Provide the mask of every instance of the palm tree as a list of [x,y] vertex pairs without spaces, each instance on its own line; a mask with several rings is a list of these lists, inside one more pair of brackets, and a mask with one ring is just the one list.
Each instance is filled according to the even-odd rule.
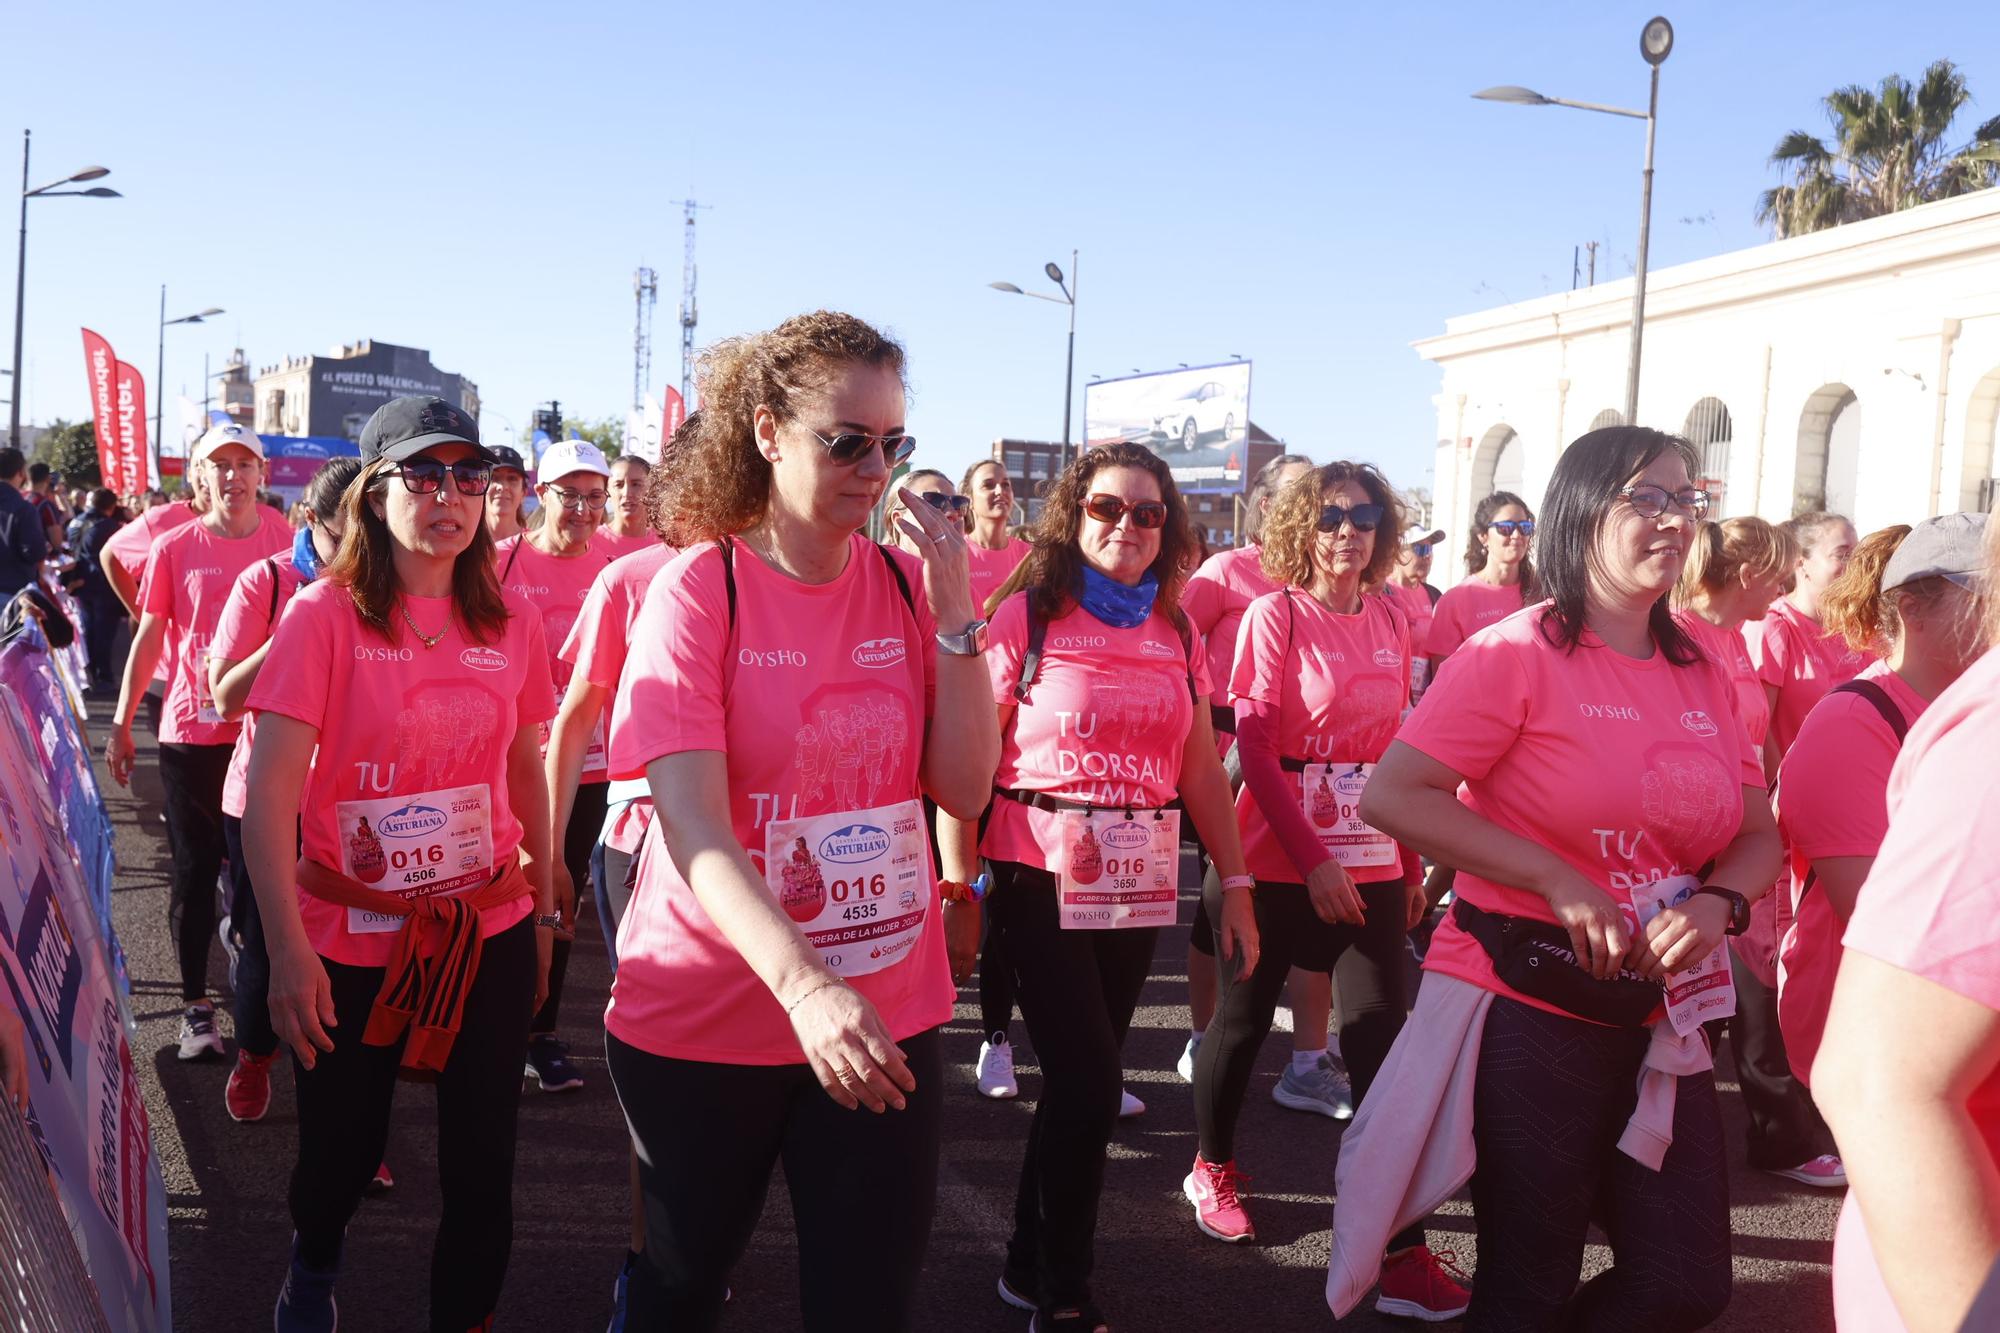
[[1770,157],[1770,164],[1789,174],[1790,182],[1764,192],[1757,205],[1757,221],[1770,224],[1777,238],[1800,235],[2000,184],[2000,116],[1984,122],[1961,147],[1948,148],[1946,137],[1955,118],[1971,101],[1963,76],[1952,62],[1943,59],[1930,65],[1917,85],[1896,74],[1884,78],[1875,92],[1854,84],[1829,93],[1823,103],[1834,134],[1827,140],[1798,129],[1782,138]]

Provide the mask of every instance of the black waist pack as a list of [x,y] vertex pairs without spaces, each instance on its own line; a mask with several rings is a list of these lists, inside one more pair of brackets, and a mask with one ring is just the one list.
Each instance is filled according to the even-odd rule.
[[1562,926],[1525,917],[1486,912],[1461,897],[1454,900],[1452,910],[1455,922],[1480,944],[1494,965],[1498,979],[1516,991],[1578,1017],[1612,1026],[1642,1027],[1663,1002],[1663,987],[1628,970],[1607,981],[1594,978],[1580,965],[1567,932]]

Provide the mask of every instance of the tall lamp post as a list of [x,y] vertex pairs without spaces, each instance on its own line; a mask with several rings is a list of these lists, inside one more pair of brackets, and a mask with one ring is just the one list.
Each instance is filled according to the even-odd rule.
[[155,407],[152,449],[156,466],[162,451],[162,437],[161,433],[164,397],[164,336],[166,328],[173,325],[200,324],[208,317],[224,313],[221,308],[211,307],[190,315],[170,320],[166,318],[166,287],[162,283],[160,299],[160,319],[154,400]]
[[21,391],[19,387],[22,377],[26,239],[27,235],[27,203],[30,198],[69,196],[99,198],[120,198],[119,191],[98,186],[87,190],[60,190],[58,186],[95,180],[109,174],[109,168],[90,166],[39,187],[29,189],[31,131],[24,130],[22,182],[12,376],[13,389],[10,405],[8,442],[11,447],[20,448]]
[[1642,211],[1638,240],[1625,409],[1626,425],[1636,424],[1647,277],[1647,267],[1660,67],[1671,52],[1674,39],[1672,25],[1663,17],[1655,17],[1644,26],[1640,40],[1641,55],[1650,67],[1649,108],[1643,112],[1618,107],[1543,95],[1526,88],[1511,85],[1489,88],[1473,95],[1477,99],[1529,106],[1555,105],[1645,120],[1646,134],[1642,190]]
[[1010,282],[990,282],[989,287],[1002,292],[1021,295],[1063,304],[1069,307],[1068,353],[1066,365],[1061,466],[1066,467],[1069,461],[1071,432],[1071,412],[1073,393],[1074,347],[1076,311],[1074,289],[1069,284],[1076,281],[1078,251],[1073,250],[1068,283],[1061,268],[1052,261],[1045,265],[1045,273],[1063,293],[1060,297],[1026,290]]

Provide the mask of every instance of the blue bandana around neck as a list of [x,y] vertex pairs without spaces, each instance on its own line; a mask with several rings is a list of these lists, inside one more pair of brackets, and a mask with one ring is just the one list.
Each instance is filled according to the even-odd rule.
[[319,555],[313,541],[311,526],[309,522],[296,533],[292,551],[294,566],[307,582],[316,579],[320,566]]
[[1159,587],[1157,576],[1149,569],[1136,586],[1126,586],[1110,578],[1091,566],[1084,565],[1081,582],[1077,590],[1077,599],[1082,608],[1110,627],[1125,629],[1137,627],[1152,614]]

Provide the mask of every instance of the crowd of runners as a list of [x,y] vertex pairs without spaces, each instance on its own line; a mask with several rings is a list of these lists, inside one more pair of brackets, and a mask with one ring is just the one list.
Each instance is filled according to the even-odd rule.
[[[1094,1237],[1114,1122],[1145,1108],[1124,1089],[1122,1048],[1164,924],[1177,921],[1183,842],[1198,847],[1204,878],[1188,961],[1190,1029],[1181,1063],[1199,1132],[1184,1184],[1191,1244],[1256,1240],[1240,1116],[1281,999],[1293,1015],[1279,1104],[1350,1123],[1324,1176],[1266,1188],[1337,1191],[1327,1303],[1482,1329],[1700,1329],[1731,1295],[1728,1163],[1711,1056],[1725,1027],[1749,1116],[1749,1163],[1809,1187],[1846,1188],[1833,1276],[1842,1327],[1939,1329],[1965,1315],[2000,1244],[2000,917],[1986,903],[2000,719],[1986,518],[1953,513],[1861,536],[1839,515],[1713,520],[1686,441],[1638,426],[1594,430],[1565,449],[1543,497],[1485,496],[1462,535],[1420,522],[1373,464],[1284,454],[1253,477],[1244,544],[1209,556],[1163,461],[1134,443],[1087,448],[1049,483],[1030,526],[1002,464],[908,472],[904,349],[858,318],[819,311],[706,351],[696,411],[650,465],[566,440],[529,465],[442,399],[395,399],[310,484],[294,524],[258,498],[266,464],[254,432],[220,425],[192,449],[189,497],[119,518],[106,491],[73,533],[20,489],[21,456],[0,450],[0,577],[69,541],[103,619],[134,617],[129,656],[93,679],[118,693],[105,760],[127,782],[134,721],[155,680],[186,1060],[225,1056],[207,983],[211,945],[229,950],[235,1011],[229,1114],[259,1120],[281,1051],[298,1088],[290,1259],[275,1296],[280,1333],[334,1329],[344,1233],[366,1191],[393,1180],[382,1157],[398,1078],[436,1082],[441,1206],[430,1275],[433,1330],[488,1328],[509,1263],[518,1099],[583,1083],[556,1030],[572,936],[593,912],[615,959],[603,1043],[633,1154],[629,1252],[605,1257],[618,1330],[716,1327],[779,1161],[791,1199],[807,1328],[905,1329],[926,1251],[955,1086],[1016,1098],[1013,1034],[1024,1031],[1041,1078],[1022,1148],[1012,1236],[983,1282],[1040,1331],[1111,1329],[1121,1294],[1093,1282]],[[1426,1242],[1428,1214],[1469,1183],[1478,1237],[1474,1273]],[[969,1079],[947,1078],[940,1032],[975,972],[983,1039]],[[1590,1225],[1608,1236],[1612,1266],[1579,1284]],[[1430,572],[1462,546],[1465,576],[1440,596]]]

